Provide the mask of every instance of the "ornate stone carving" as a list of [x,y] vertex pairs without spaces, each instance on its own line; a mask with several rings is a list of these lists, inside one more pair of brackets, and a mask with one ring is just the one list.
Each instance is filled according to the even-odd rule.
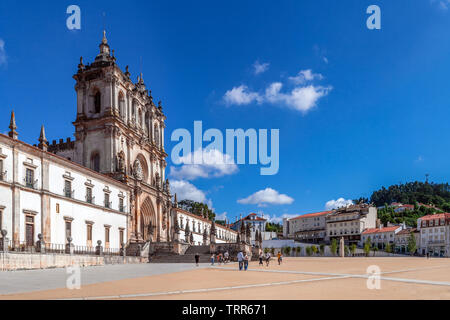
[[118,155],[118,171],[121,173],[125,173],[125,155],[122,150]]

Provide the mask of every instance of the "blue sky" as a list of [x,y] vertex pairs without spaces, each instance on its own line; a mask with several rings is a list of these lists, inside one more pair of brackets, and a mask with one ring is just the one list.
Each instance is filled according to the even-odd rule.
[[[426,172],[436,183],[449,181],[450,133],[447,129],[450,116],[450,35],[450,6],[447,0],[347,1],[258,1],[75,1],[1,1],[0,6],[0,98],[1,132],[7,132],[10,110],[15,109],[20,138],[29,143],[36,144],[41,124],[45,124],[48,140],[72,137],[76,106],[73,75],[76,71],[80,56],[90,63],[97,53],[102,31],[106,27],[108,40],[121,67],[129,66],[135,80],[142,66],[145,81],[156,100],[161,99],[167,116],[166,149],[169,154],[175,143],[170,141],[170,135],[177,128],[193,129],[194,120],[201,120],[205,129],[280,129],[280,170],[276,176],[260,176],[260,166],[240,165],[234,170],[217,171],[204,177],[170,177],[178,191],[210,202],[218,214],[226,214],[229,219],[252,212],[260,212],[272,218],[324,210],[327,201],[368,196],[379,187],[414,180],[424,180]],[[81,30],[66,29],[66,8],[72,4],[79,5],[82,15]],[[382,15],[381,30],[368,30],[366,8],[373,4],[380,6]],[[266,95],[266,89],[277,83],[283,86],[271,98]],[[294,100],[292,91],[310,88]],[[264,203],[261,199],[271,199],[271,203]]]

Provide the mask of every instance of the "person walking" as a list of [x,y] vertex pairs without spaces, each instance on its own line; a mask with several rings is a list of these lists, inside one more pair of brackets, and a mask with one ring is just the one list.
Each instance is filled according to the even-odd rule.
[[224,262],[225,264],[229,262],[228,258],[229,260],[229,254],[227,250],[224,254]]
[[269,263],[271,258],[271,256],[269,252],[267,252],[266,255],[266,266],[269,267]]
[[195,261],[197,268],[199,265],[199,261],[200,257],[198,253],[196,253],[195,256]]
[[264,256],[262,252],[260,252],[259,257],[259,266],[263,266],[263,262]]
[[211,265],[213,265],[214,267],[215,257],[214,252],[211,256]]
[[244,270],[247,271],[249,262],[249,257],[247,253],[245,253],[244,258]]
[[278,260],[278,264],[281,265],[282,261],[282,253],[280,252],[278,252],[277,256]]
[[243,262],[244,258],[242,251],[238,251],[240,252],[238,253],[237,258],[239,266],[239,271],[242,271],[243,266]]

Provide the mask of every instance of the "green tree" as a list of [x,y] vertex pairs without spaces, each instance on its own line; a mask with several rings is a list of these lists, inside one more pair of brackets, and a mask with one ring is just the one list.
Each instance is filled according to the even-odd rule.
[[306,253],[308,257],[311,256],[312,252],[312,248],[309,246],[307,246],[306,249]]
[[373,254],[374,257],[376,253],[378,250],[379,250],[377,246],[374,245],[372,248]]
[[337,250],[338,244],[337,246],[337,241],[334,237],[331,242],[331,244],[330,249],[332,254],[335,255],[337,254]]
[[389,254],[392,253],[392,247],[390,243],[386,243],[385,248],[385,252]]
[[271,249],[271,254],[274,255],[275,253],[275,249],[273,246]]
[[264,248],[264,253],[266,254],[271,250],[269,248]]
[[353,257],[356,251],[356,247],[357,248],[356,244],[353,243],[350,247],[350,251],[352,255]]
[[292,249],[289,245],[287,248],[286,246],[286,256],[290,256],[290,254]]
[[316,255],[318,251],[318,248],[317,247],[313,245],[311,248],[313,254]]
[[325,244],[320,244],[320,249],[319,249],[321,257],[322,256],[323,256],[325,252]]
[[299,246],[295,248],[295,249],[298,257],[300,254],[302,249],[303,248]]
[[415,255],[414,254],[417,248],[416,239],[413,232],[411,232],[409,238],[408,237],[408,242],[407,246],[408,250],[411,255]]
[[346,245],[344,245],[344,254],[345,256],[349,256],[350,251],[348,246]]
[[364,248],[363,246],[364,253],[366,254],[366,258],[369,254],[371,249],[371,240],[369,236],[364,244]]

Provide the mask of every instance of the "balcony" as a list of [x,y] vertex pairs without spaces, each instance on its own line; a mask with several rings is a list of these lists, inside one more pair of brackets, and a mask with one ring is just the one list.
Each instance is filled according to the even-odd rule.
[[35,189],[35,190],[39,189],[37,187],[38,182],[37,178],[36,180],[33,180],[35,181],[25,178],[22,180],[24,181],[24,185],[28,188]]
[[110,209],[111,209],[112,205],[112,202],[110,201],[104,201],[104,207]]
[[90,204],[95,204],[95,195],[94,197],[92,196],[87,196],[86,194],[86,202]]
[[76,191],[64,188],[63,191],[63,193],[65,197],[73,199],[74,197],[74,192]]

